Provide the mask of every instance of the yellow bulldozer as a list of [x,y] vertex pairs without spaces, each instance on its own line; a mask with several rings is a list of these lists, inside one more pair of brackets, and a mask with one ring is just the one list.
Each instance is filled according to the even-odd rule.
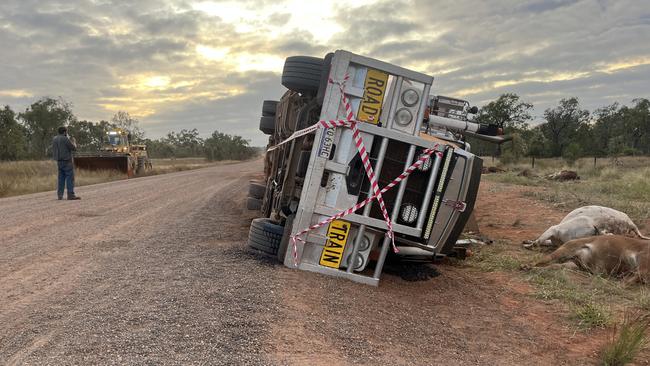
[[130,138],[128,131],[121,129],[114,129],[106,132],[103,138],[103,146],[96,152],[75,152],[74,157],[74,164],[76,168],[88,170],[117,170],[126,174],[130,177],[141,174],[153,167],[146,150],[146,145],[131,144],[129,140]]

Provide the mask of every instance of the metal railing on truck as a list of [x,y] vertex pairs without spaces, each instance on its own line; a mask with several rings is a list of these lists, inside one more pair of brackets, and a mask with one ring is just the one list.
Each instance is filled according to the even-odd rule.
[[[375,138],[380,139],[378,152],[375,159],[374,170],[377,177],[381,174],[390,141],[397,141],[410,145],[403,166],[404,170],[413,164],[418,149],[431,148],[443,153],[449,148],[436,142],[424,139],[419,136],[433,77],[383,62],[343,51],[337,51],[333,58],[330,75],[334,82],[340,82],[349,76],[349,80],[345,85],[344,92],[351,99],[357,120],[364,120],[359,115],[366,117],[365,123],[359,123],[358,127],[367,146],[371,145]],[[329,192],[324,192],[321,183],[325,174],[332,180],[344,180],[350,168],[345,163],[351,154],[355,153],[351,130],[344,128],[317,130],[299,205],[291,233],[295,234],[317,222],[334,215],[346,207],[338,202],[327,202]],[[326,228],[307,234],[305,241],[297,246],[298,268],[330,275],[345,277],[358,282],[377,285],[391,244],[391,238],[385,237],[382,242],[372,277],[356,273],[354,264],[368,230],[386,231],[386,224],[383,220],[371,217],[372,202],[364,207],[361,214],[356,213],[346,216],[345,220],[356,225],[356,234],[352,243],[351,264],[344,270],[327,267],[319,264],[320,252],[327,241]],[[414,227],[397,223],[401,205],[409,178],[399,182],[390,214],[394,232],[414,237],[421,237],[425,228],[426,213],[436,190],[436,181],[448,155],[432,154],[433,161],[427,181],[426,192],[419,208],[420,215]],[[367,91],[368,72],[376,71],[387,74],[381,111],[368,121],[374,111],[371,107],[364,109],[364,95]],[[333,120],[345,117],[345,109],[342,103],[341,89],[336,84],[330,84],[326,91],[321,114],[321,120]],[[409,106],[402,96],[406,89],[415,90],[419,96],[417,104]],[[286,254],[284,263],[290,267],[295,267],[290,249]],[[407,124],[398,113],[407,114],[402,109],[411,114],[412,122]],[[363,87],[358,82],[363,79],[367,82]],[[339,142],[333,152],[333,141]],[[366,195],[372,195],[372,189]]]

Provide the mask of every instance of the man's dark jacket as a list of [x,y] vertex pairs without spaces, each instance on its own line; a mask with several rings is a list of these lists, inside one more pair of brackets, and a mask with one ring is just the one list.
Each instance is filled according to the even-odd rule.
[[53,160],[60,161],[67,161],[72,160],[72,151],[76,150],[75,146],[66,135],[60,134],[53,138],[52,147],[52,156]]

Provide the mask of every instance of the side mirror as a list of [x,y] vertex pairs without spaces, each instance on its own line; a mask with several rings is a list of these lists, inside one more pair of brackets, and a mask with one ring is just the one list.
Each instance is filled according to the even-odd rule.
[[478,113],[478,107],[474,106],[472,107],[467,111],[471,114],[475,114]]

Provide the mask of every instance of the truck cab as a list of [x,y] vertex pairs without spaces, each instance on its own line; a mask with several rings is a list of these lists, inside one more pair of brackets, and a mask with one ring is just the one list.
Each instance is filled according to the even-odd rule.
[[[282,84],[288,89],[278,102],[264,101],[259,130],[269,135],[269,147],[265,160],[265,190],[261,210],[266,224],[283,228],[277,247],[277,257],[288,267],[341,277],[371,285],[378,285],[387,255],[433,259],[440,256],[457,255],[459,248],[456,243],[472,211],[478,190],[482,164],[481,159],[471,153],[462,136],[464,131],[480,136],[480,127],[470,121],[468,116],[472,110],[467,102],[457,99],[431,96],[434,77],[374,59],[339,50],[322,58],[298,56],[288,58],[283,69]],[[364,205],[358,206],[376,195],[376,188],[392,187],[382,194],[383,204],[375,199]],[[332,128],[320,121],[347,121],[355,124]],[[359,139],[365,148],[366,155],[360,150]],[[367,160],[375,176],[368,173]]]

